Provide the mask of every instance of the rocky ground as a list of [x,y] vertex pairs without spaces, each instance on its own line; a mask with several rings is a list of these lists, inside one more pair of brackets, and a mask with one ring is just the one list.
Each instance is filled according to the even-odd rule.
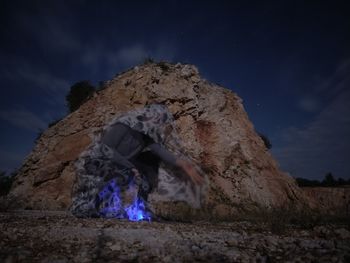
[[290,228],[283,234],[273,233],[263,226],[245,221],[224,223],[188,222],[132,222],[110,219],[78,219],[64,212],[44,211],[31,211],[0,212],[0,262],[54,262],[58,263],[71,262],[328,262],[350,262],[350,233],[346,226],[335,225],[318,226],[307,230],[294,227]]

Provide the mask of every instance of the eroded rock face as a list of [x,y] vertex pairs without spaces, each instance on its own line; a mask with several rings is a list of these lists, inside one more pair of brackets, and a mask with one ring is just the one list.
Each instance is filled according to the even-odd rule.
[[[251,209],[257,207],[272,207],[293,204],[301,204],[305,199],[300,189],[291,177],[280,171],[277,164],[265,147],[263,141],[255,131],[243,107],[241,99],[232,91],[209,82],[201,78],[195,66],[163,63],[159,64],[153,63],[139,66],[117,76],[106,83],[106,88],[95,93],[94,97],[85,103],[77,110],[45,131],[21,168],[9,196],[16,200],[17,207],[28,207],[36,209],[66,209],[71,203],[71,190],[75,180],[74,162],[82,151],[88,147],[106,124],[119,114],[137,107],[141,107],[150,101],[165,102],[176,119],[176,124],[179,128],[179,134],[185,143],[186,150],[201,166],[210,178],[210,191],[206,205],[201,213],[205,216],[230,217],[242,209]],[[156,192],[150,199],[160,213],[185,213],[186,210],[177,209],[175,204],[158,203]]]

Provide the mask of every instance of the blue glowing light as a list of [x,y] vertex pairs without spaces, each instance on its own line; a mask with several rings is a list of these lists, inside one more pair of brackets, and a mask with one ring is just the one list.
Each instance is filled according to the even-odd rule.
[[[151,216],[146,210],[145,204],[142,199],[136,196],[131,205],[127,206],[123,206],[123,201],[120,197],[120,190],[115,181],[116,180],[111,180],[102,190],[99,194],[99,197],[102,202],[108,202],[108,204],[104,204],[102,210],[101,208],[100,213],[108,217],[123,219],[128,219],[131,221],[139,221],[144,220],[151,221]],[[129,188],[134,186],[133,182],[130,182]],[[108,198],[106,201],[106,196]]]
[[144,203],[141,199],[137,198],[136,198],[133,203],[133,204],[125,208],[125,210],[129,219],[129,220],[134,221],[146,220],[150,221],[151,219],[151,217],[147,214]]

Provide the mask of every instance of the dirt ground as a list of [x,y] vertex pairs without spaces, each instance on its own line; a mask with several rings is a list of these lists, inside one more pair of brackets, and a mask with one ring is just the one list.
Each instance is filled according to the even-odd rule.
[[350,262],[350,231],[344,226],[318,226],[308,230],[293,228],[282,234],[273,233],[263,226],[254,224],[246,221],[217,223],[199,222],[135,222],[113,219],[80,219],[61,211],[44,211],[25,210],[0,213],[0,262],[54,262],[58,263],[73,262],[328,262]]

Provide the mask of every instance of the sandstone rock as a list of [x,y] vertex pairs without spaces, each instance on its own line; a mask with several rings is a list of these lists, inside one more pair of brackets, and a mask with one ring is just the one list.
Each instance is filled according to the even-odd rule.
[[[67,209],[70,204],[72,187],[76,178],[74,162],[84,150],[96,140],[103,128],[107,124],[116,116],[131,109],[144,106],[147,102],[154,101],[166,103],[176,119],[176,124],[179,128],[179,134],[185,143],[186,152],[200,165],[210,178],[210,191],[205,207],[193,214],[206,218],[232,218],[235,214],[260,207],[272,207],[295,204],[299,205],[305,202],[304,195],[291,177],[279,169],[278,165],[266,148],[263,141],[256,132],[245,111],[240,98],[230,90],[211,83],[201,78],[196,67],[189,65],[162,63],[162,65],[150,63],[144,65],[140,65],[106,82],[103,90],[97,91],[95,95],[78,109],[45,131],[32,151],[25,160],[14,183],[9,196],[17,200],[15,208],[22,208],[29,205],[35,209]],[[150,195],[151,202],[162,214],[188,217],[189,210],[181,206],[168,206],[157,199],[157,193]]]

